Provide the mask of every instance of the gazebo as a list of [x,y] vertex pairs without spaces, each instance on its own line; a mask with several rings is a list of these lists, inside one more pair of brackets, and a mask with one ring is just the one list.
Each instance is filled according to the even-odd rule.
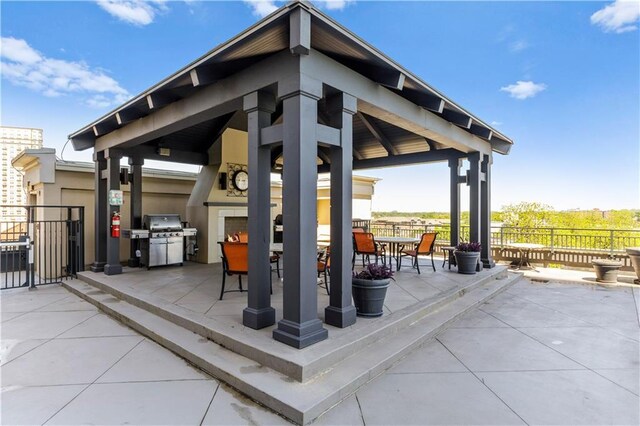
[[[108,191],[120,189],[120,161],[127,156],[131,167],[131,226],[141,226],[141,168],[146,158],[207,166],[215,162],[213,151],[227,128],[245,131],[248,135],[248,200],[249,248],[248,303],[243,312],[243,325],[257,330],[275,324],[275,311],[271,305],[269,252],[270,234],[270,171],[283,162],[284,283],[283,317],[272,334],[274,339],[300,349],[327,338],[327,332],[317,314],[316,265],[316,185],[318,172],[331,173],[331,294],[324,321],[341,329],[356,323],[356,314],[351,298],[352,208],[352,170],[448,161],[450,172],[451,245],[459,243],[460,215],[460,184],[470,186],[470,240],[482,242],[481,260],[488,269],[495,266],[491,256],[490,225],[491,168],[493,152],[508,155],[512,141],[306,2],[293,1],[119,107],[69,136],[76,150],[93,149],[95,166],[95,262],[91,269],[110,275],[121,273],[118,239],[109,236],[109,219],[117,207],[108,204]],[[461,163],[464,158],[471,164],[466,174],[461,174]]]

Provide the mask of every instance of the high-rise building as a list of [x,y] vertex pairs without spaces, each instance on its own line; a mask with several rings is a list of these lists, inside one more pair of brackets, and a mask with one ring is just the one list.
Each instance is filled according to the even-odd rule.
[[26,220],[25,210],[18,207],[5,207],[8,206],[18,206],[27,204],[27,196],[23,187],[22,174],[17,170],[13,168],[11,163],[12,159],[25,149],[30,148],[42,148],[43,142],[43,133],[42,129],[11,127],[0,126],[0,167],[2,167],[0,201],[0,220],[4,222]]

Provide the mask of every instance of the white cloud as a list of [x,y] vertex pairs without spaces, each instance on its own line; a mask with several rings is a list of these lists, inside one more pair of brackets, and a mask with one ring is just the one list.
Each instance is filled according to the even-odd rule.
[[324,7],[329,10],[342,10],[350,3],[352,3],[356,0],[318,0],[314,2],[319,5]]
[[547,89],[547,85],[540,83],[535,83],[531,81],[517,81],[516,83],[500,88],[500,91],[508,92],[511,97],[521,100],[536,96],[539,93]]
[[609,32],[622,33],[637,30],[637,23],[640,19],[640,1],[636,0],[617,0],[612,3],[599,10],[592,15],[590,19],[592,24],[600,26],[605,32]]
[[491,126],[493,126],[497,127],[502,125],[503,123],[499,121],[493,121],[489,124],[491,124]]
[[153,22],[157,14],[168,10],[164,0],[152,0],[148,1],[142,0],[97,0],[97,4],[103,9],[113,16],[125,22],[139,26],[144,26]]
[[[242,0],[252,8],[254,14],[262,18],[277,10],[280,5],[284,4],[284,0]],[[355,0],[316,0],[312,2],[318,6],[330,10],[342,10],[349,4],[355,2]]]
[[510,52],[515,53],[517,53],[526,49],[529,47],[529,43],[526,41],[522,39],[509,43],[509,48]]
[[278,9],[278,6],[276,5],[274,0],[242,0],[246,3],[252,8],[254,14],[260,17],[264,17],[268,15]]
[[128,92],[120,86],[118,82],[99,69],[91,69],[85,62],[76,62],[46,57],[30,46],[25,40],[8,37],[2,37],[0,41],[1,75],[15,85],[26,87],[49,97],[55,97],[74,93],[88,95],[89,99],[85,101],[89,106],[103,108],[126,101],[130,96]]

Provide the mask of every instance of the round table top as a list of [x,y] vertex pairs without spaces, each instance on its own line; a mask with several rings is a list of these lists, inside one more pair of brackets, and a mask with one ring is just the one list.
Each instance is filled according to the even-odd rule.
[[380,237],[376,236],[375,238],[376,242],[397,243],[416,243],[420,241],[418,238],[404,237],[380,236]]
[[506,246],[511,247],[525,249],[535,249],[544,248],[544,245],[540,244],[528,243],[510,243]]

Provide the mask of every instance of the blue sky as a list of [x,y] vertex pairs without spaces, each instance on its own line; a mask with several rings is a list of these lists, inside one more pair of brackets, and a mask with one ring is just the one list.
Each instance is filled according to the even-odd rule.
[[[493,124],[516,142],[509,156],[494,156],[492,208],[522,201],[539,201],[559,209],[640,208],[640,38],[638,28],[640,5],[639,1],[592,2],[375,2],[361,1],[316,2],[335,19],[485,121]],[[68,135],[248,27],[281,2],[235,1],[115,2],[106,0],[97,2],[1,2],[2,70],[2,125],[44,128],[45,145],[61,150]],[[375,210],[419,211],[448,210],[448,170],[445,164],[366,171],[362,173],[384,179],[376,187]],[[69,144],[64,152],[64,159],[90,160],[90,152],[73,152]]]

